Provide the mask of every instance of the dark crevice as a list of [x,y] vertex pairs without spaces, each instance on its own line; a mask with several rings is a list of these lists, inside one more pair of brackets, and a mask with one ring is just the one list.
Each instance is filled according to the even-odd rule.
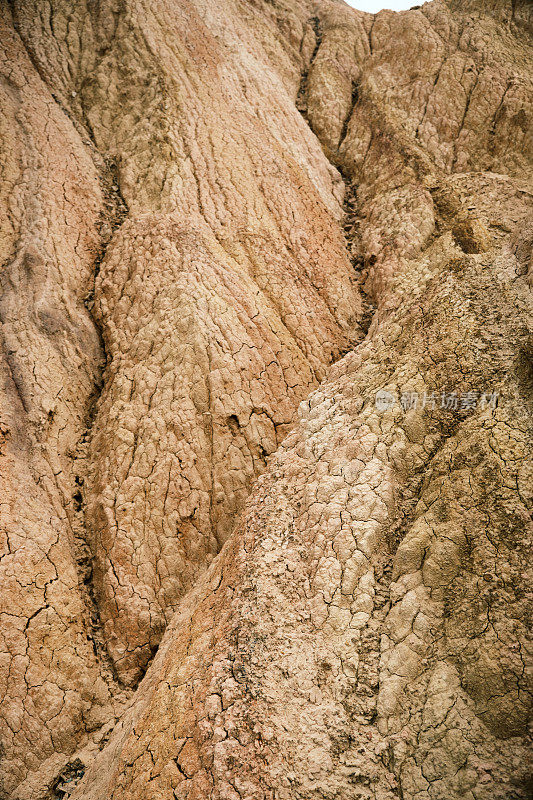
[[376,15],[374,15],[368,36],[369,46],[370,55],[374,55],[373,54],[372,35],[376,19]]
[[52,800],[62,800],[68,798],[72,793],[85,773],[86,767],[78,757],[65,766],[58,777],[53,782],[51,788],[51,796]]
[[341,147],[346,138],[349,124],[352,117],[353,111],[359,100],[359,83],[356,81],[352,81],[352,85],[351,100],[350,107],[343,124],[339,140],[339,148]]
[[452,174],[454,172],[458,156],[457,151],[457,142],[463,130],[473,96],[479,83],[479,79],[482,73],[482,69],[481,72],[477,72],[475,78],[474,83],[468,94],[463,114],[454,143],[455,147],[455,153],[451,169]]
[[363,309],[359,324],[365,337],[369,329],[377,307],[371,295],[365,288],[368,277],[368,267],[360,253],[359,221],[358,212],[357,186],[347,178],[342,168],[340,171],[346,186],[343,206],[344,212],[343,228],[349,257],[354,270],[355,278],[359,288]]
[[[363,312],[359,322],[360,328],[366,337],[377,306],[365,288],[368,272],[360,255],[360,245],[358,228],[359,224],[357,212],[357,188],[355,183],[344,168],[339,151],[348,134],[349,124],[355,108],[360,100],[360,82],[353,80],[350,106],[342,127],[336,154],[332,153],[323,147],[324,152],[330,163],[338,169],[345,185],[345,191],[343,203],[344,218],[342,224],[346,242],[347,252],[354,271],[354,278],[359,288],[363,306]],[[309,90],[309,72],[315,60],[322,41],[322,36],[319,17],[312,17],[308,23],[314,30],[316,42],[308,67],[302,74],[300,86],[296,103],[297,108],[312,129],[308,116]],[[340,353],[341,358],[353,348],[349,348],[346,352]]]
[[107,358],[104,341],[98,324],[92,313],[94,305],[94,286],[99,273],[101,264],[105,256],[108,247],[115,233],[121,226],[128,214],[128,208],[120,192],[119,185],[118,166],[115,158],[108,156],[102,157],[93,145],[91,148],[93,160],[97,168],[103,197],[103,206],[98,224],[98,230],[101,242],[100,249],[94,261],[94,280],[92,290],[84,297],[84,304],[91,314],[95,327],[100,335],[100,341],[107,365]]
[[73,461],[73,466],[77,473],[74,477],[74,492],[72,498],[72,507],[69,517],[74,539],[74,552],[78,578],[79,590],[85,606],[85,627],[87,638],[91,645],[95,656],[100,666],[101,673],[112,692],[118,687],[122,690],[127,689],[121,681],[115,669],[114,664],[108,652],[93,583],[93,556],[87,539],[86,508],[84,493],[84,479],[83,474],[87,472],[87,463],[90,432],[94,418],[99,394],[95,394],[86,422],[86,429],[80,440]]
[[497,125],[500,120],[503,116],[502,111],[507,93],[512,84],[509,80],[507,83],[500,102],[493,116],[491,124],[489,128],[489,132],[491,135],[495,135]]
[[234,435],[237,434],[240,429],[240,424],[238,418],[235,414],[228,416],[227,423],[229,429]]
[[296,107],[307,121],[308,97],[308,88],[309,73],[316,57],[322,41],[322,37],[319,18],[316,16],[310,19],[308,23],[314,31],[315,39],[315,46],[307,67],[302,74],[296,102]]
[[73,469],[76,474],[73,496],[73,510],[70,516],[75,540],[76,558],[79,586],[86,610],[86,632],[103,675],[111,690],[115,687],[126,688],[120,679],[108,652],[93,581],[93,556],[87,536],[86,507],[83,490],[84,478],[88,470],[89,442],[99,399],[104,386],[103,375],[109,360],[102,331],[94,313],[95,287],[100,268],[108,247],[116,231],[122,224],[128,213],[127,207],[118,187],[118,172],[115,159],[103,156],[92,146],[93,161],[97,167],[103,196],[103,205],[98,226],[101,244],[93,265],[94,278],[90,290],[83,299],[84,305],[91,317],[95,329],[98,333],[102,355],[102,368],[89,403],[84,432],[81,437],[73,461]]
[[520,393],[525,403],[533,409],[533,336],[529,347],[524,347],[519,350],[514,366],[517,378],[517,382]]

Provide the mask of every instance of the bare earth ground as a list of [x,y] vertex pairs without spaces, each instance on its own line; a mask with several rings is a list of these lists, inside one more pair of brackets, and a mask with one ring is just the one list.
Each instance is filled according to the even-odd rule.
[[11,800],[525,800],[530,797],[532,463],[533,7],[524,0],[435,0],[406,12],[368,15],[331,0],[3,0],[0,4],[0,233],[1,269],[0,432],[0,799]]

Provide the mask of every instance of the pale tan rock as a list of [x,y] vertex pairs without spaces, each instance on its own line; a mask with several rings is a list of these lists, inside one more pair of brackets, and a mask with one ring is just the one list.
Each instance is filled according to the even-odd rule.
[[[531,448],[531,6],[526,3],[436,1],[402,14],[366,15],[337,2],[199,3],[182,0],[94,4],[14,0],[14,23],[48,90],[25,61],[33,83],[24,102],[36,132],[44,115],[33,106],[42,95],[64,128],[27,151],[43,153],[26,171],[40,180],[52,258],[45,296],[68,307],[70,348],[58,358],[57,333],[32,322],[42,275],[35,268],[23,282],[10,243],[31,228],[29,196],[12,206],[13,188],[23,184],[14,138],[1,181],[6,194],[8,289],[11,371],[28,407],[16,411],[16,430],[26,437],[5,469],[13,499],[5,527],[24,566],[28,598],[4,628],[7,645],[0,678],[7,676],[4,783],[8,797],[89,800],[368,798],[375,800],[524,800],[528,795],[529,652],[532,475]],[[83,169],[62,168],[58,183],[68,188],[73,173],[85,188],[73,222],[54,190],[57,148],[71,148]],[[120,722],[121,684],[135,685],[156,653]],[[100,389],[100,350],[94,322],[102,334],[107,358]],[[64,387],[53,409],[58,428],[44,425],[54,393]],[[32,478],[36,489],[16,491],[14,481]],[[59,620],[63,658],[54,660]],[[79,552],[92,557],[93,573],[82,565]],[[92,345],[76,348],[82,330]],[[87,296],[94,324],[82,307]],[[86,417],[97,394],[94,420]]]
[[2,263],[0,311],[2,339],[0,358],[1,387],[0,402],[0,640],[0,734],[2,758],[0,793],[3,797],[24,798],[42,796],[43,787],[54,780],[74,750],[114,715],[110,690],[93,649],[89,620],[76,567],[73,455],[86,422],[102,359],[98,334],[83,301],[93,282],[93,263],[100,244],[96,227],[102,199],[97,172],[71,122],[58,107],[32,65],[13,27],[6,7],[0,13],[2,52],[0,59],[0,118],[2,145],[0,244]]
[[[379,312],[371,338],[333,367],[330,378],[300,407],[299,422],[257,483],[241,526],[176,614],[128,715],[74,797],[134,798],[141,789],[150,797],[352,797],[358,788],[372,798],[394,798],[400,785],[406,797],[527,797],[527,691],[523,669],[527,636],[527,552],[532,534],[527,509],[531,501],[531,441],[521,353],[526,341],[526,304],[516,282],[502,276],[508,255],[463,255],[445,232],[418,259],[406,262],[392,289],[410,286],[397,310]],[[429,393],[453,375],[452,390],[500,392],[497,409],[484,402],[474,409],[417,408],[405,413],[398,402],[403,392]],[[397,397],[393,410],[381,412],[375,406],[376,392],[384,387]],[[521,214],[514,193],[509,214]],[[187,741],[187,759],[182,766],[179,753]]]
[[[299,402],[325,377],[327,365],[359,340],[360,298],[339,225],[342,184],[296,109],[293,96],[299,76],[289,58],[300,60],[268,20],[249,19],[242,9],[228,7],[233,29],[228,39],[227,15],[172,3],[135,5],[117,17],[115,30],[106,13],[92,15],[88,6],[52,5],[57,29],[78,31],[75,44],[33,26],[32,4],[17,5],[17,21],[44,71],[56,80],[72,112],[89,125],[99,149],[118,161],[118,182],[130,215],[107,251],[96,284],[96,317],[103,334],[108,362],[93,431],[87,498],[90,544],[95,560],[94,582],[107,645],[121,680],[130,685],[138,681],[181,597],[229,535],[253,481],[283,437]],[[111,42],[102,57],[95,41],[99,36]],[[268,63],[268,48],[275,47],[274,65]],[[256,22],[264,37],[251,38]]]

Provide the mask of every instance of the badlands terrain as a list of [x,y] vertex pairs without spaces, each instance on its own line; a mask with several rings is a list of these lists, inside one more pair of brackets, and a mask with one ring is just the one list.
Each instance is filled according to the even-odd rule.
[[434,0],[407,11],[366,14],[334,0],[0,0],[0,323],[0,799],[9,800],[525,800],[530,797],[531,611],[533,343],[532,328],[533,5],[525,0]]

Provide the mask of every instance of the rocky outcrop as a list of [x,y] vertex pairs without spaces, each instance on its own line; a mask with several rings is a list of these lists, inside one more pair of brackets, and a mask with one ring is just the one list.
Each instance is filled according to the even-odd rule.
[[102,197],[96,170],[77,133],[45,88],[12,26],[9,12],[3,7],[1,20],[3,52],[1,61],[2,195],[1,239],[2,263],[0,314],[2,325],[0,420],[1,530],[0,582],[1,586],[1,696],[0,725],[3,797],[42,797],[42,786],[53,781],[80,740],[113,718],[111,693],[92,644],[89,612],[75,566],[79,551],[73,500],[74,470],[72,456],[87,423],[87,414],[98,383],[101,357],[98,333],[82,300],[92,287],[94,262],[100,247],[96,228]]
[[[92,431],[87,491],[87,523],[94,562],[94,584],[108,648],[120,679],[129,684],[137,681],[181,597],[227,538],[253,481],[291,423],[295,407],[325,375],[327,366],[358,340],[358,293],[337,220],[340,214],[330,168],[260,46],[250,54],[244,41],[233,54],[216,42],[217,21],[213,32],[193,8],[131,9],[114,17],[92,14],[89,7],[52,7],[56,27],[71,30],[86,57],[78,64],[76,48],[32,24],[39,10],[26,2],[15,10],[18,27],[46,75],[62,67],[57,79],[71,114],[91,131],[97,149],[118,165],[117,185],[129,214],[105,251],[95,286],[95,317],[104,339],[108,365]],[[274,118],[261,116],[260,107],[278,107]],[[256,69],[246,76],[246,58],[256,60]],[[95,43],[101,39],[110,42],[102,55]],[[263,65],[269,72],[256,79]],[[235,26],[244,26],[235,12]]]
[[214,4],[167,0],[91,4],[17,0],[3,10],[2,123],[5,128],[2,314],[4,387],[0,423],[4,513],[2,686],[2,791],[7,798],[151,799],[324,798],[519,800],[528,797],[528,603],[532,492],[531,441],[531,9],[527,3],[434,1],[404,13],[363,14],[334,1]]

